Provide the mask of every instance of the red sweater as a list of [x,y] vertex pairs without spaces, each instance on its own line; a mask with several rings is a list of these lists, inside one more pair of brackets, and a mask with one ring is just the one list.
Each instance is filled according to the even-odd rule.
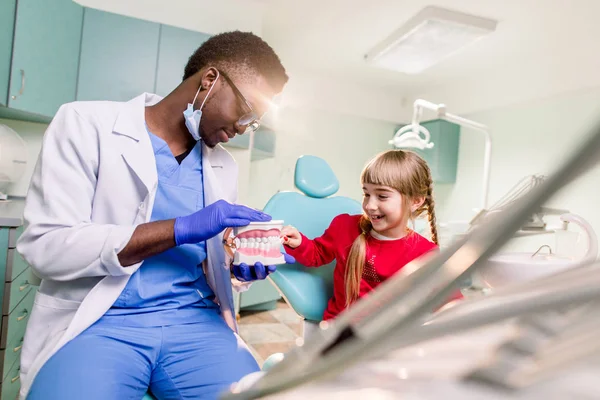
[[[334,218],[330,225],[321,237],[311,240],[303,235],[301,245],[294,249],[286,245],[286,252],[294,257],[301,264],[308,267],[316,267],[324,265],[336,260],[334,272],[334,292],[324,313],[323,319],[326,320],[334,318],[345,309],[346,299],[345,280],[346,262],[353,242],[361,233],[359,225],[360,215],[353,215],[343,214]],[[438,246],[412,230],[408,235],[403,238],[395,240],[379,240],[369,235],[366,236],[367,242],[366,261],[360,287],[359,297],[363,297],[378,286],[382,282],[390,277],[409,262],[436,248]]]

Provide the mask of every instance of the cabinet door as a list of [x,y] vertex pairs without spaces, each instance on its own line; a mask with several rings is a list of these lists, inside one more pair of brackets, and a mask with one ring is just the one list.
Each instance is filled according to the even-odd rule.
[[0,3],[0,105],[5,106],[8,104],[8,95],[10,76],[10,68],[11,62],[14,27],[16,4],[16,0],[2,0]]
[[434,143],[433,149],[423,149],[407,148],[407,150],[413,151],[420,155],[427,163],[431,171],[433,182],[438,183],[451,184],[456,182],[460,136],[460,126],[444,120],[437,119],[420,123],[430,132],[430,141]]
[[153,92],[155,85],[155,74],[157,63],[159,36],[159,24],[93,9],[85,8],[84,18],[79,75],[77,94],[77,100],[100,100],[127,101],[145,92]]
[[165,97],[182,82],[182,78],[184,74],[184,70],[189,58],[201,44],[207,40],[211,35],[166,25],[161,25],[156,85],[155,93]]
[[83,14],[83,7],[70,0],[19,0],[17,6],[9,98],[9,107],[16,109],[45,116],[53,116],[61,105],[75,100]]

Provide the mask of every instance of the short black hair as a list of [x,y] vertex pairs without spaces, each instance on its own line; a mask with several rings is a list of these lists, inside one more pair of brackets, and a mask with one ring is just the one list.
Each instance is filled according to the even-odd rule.
[[280,91],[288,80],[286,72],[278,56],[268,44],[259,37],[250,32],[233,31],[215,35],[202,44],[190,57],[184,71],[183,81],[208,65],[224,69],[228,74],[250,79],[256,74],[262,75],[273,89]]

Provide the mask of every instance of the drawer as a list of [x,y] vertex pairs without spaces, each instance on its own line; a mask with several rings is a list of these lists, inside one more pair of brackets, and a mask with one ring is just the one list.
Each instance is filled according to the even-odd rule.
[[17,359],[11,368],[7,376],[2,383],[1,400],[16,400],[19,393],[20,387],[20,375],[19,377],[20,369],[20,360]]
[[20,336],[16,336],[11,342],[9,342],[6,349],[0,350],[0,380],[4,381],[7,377],[10,371],[10,367],[14,364],[15,360],[20,359],[20,356],[24,338],[24,334]]
[[0,227],[0,247],[3,247],[8,248],[10,243],[9,238],[10,237],[9,233],[11,229],[11,228]]
[[31,289],[26,296],[8,316],[2,316],[2,330],[0,340],[0,349],[5,349],[8,342],[12,342],[15,336],[22,335],[24,334],[28,319],[31,313],[36,291]]
[[8,249],[7,263],[6,267],[5,280],[7,282],[11,282],[23,272],[28,266],[26,262],[16,250],[17,249]]
[[3,276],[2,272],[5,271],[6,267],[8,263],[8,228],[0,228],[0,276]]
[[29,268],[26,268],[16,279],[11,282],[5,282],[3,301],[2,306],[2,315],[9,315],[14,309],[28,293],[32,288],[31,279],[31,272]]
[[8,248],[15,248],[18,239],[21,235],[23,232],[24,228],[25,227],[22,226],[15,228],[9,228],[8,239]]

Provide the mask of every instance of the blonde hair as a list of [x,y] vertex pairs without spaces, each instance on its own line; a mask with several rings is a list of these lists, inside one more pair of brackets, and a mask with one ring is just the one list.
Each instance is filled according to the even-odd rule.
[[[419,197],[425,197],[423,204],[408,217],[415,219],[427,211],[430,230],[432,241],[438,245],[438,239],[432,191],[433,183],[430,168],[422,158],[414,152],[399,150],[390,150],[379,154],[366,165],[361,174],[361,185],[366,183],[391,187],[402,194],[405,208],[410,211],[410,203],[412,199]],[[360,286],[366,258],[366,237],[372,229],[372,225],[368,217],[363,214],[359,222],[361,233],[353,243],[347,261],[347,266],[345,279],[346,291],[346,306],[348,306],[358,298]]]

